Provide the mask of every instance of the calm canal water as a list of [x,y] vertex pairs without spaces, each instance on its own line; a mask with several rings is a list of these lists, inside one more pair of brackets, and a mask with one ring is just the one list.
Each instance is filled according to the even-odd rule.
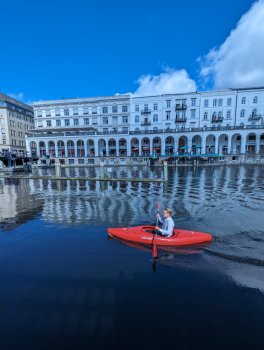
[[[0,179],[0,349],[99,349],[103,348],[128,349],[144,348],[159,349],[167,348],[188,349],[263,349],[264,333],[263,325],[264,303],[264,166],[242,166],[169,169],[169,180],[166,184],[150,183],[98,183],[85,181],[9,180]],[[160,252],[155,272],[152,270],[151,251],[132,247],[107,238],[106,228],[110,226],[129,226],[154,223],[157,202],[173,208],[176,227],[213,233],[214,242],[204,249],[184,249],[173,252]],[[115,176],[160,177],[163,169],[135,168],[114,169]],[[65,175],[97,175],[98,169],[65,169]],[[43,175],[53,171],[42,170]]]

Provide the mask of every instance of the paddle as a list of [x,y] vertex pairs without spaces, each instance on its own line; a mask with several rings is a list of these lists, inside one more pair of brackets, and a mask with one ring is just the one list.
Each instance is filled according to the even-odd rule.
[[[157,258],[158,254],[157,253],[156,238],[157,230],[155,229],[153,240],[152,254],[152,258],[154,259]],[[157,210],[157,214],[159,214],[160,204],[161,203],[158,203]],[[158,226],[158,215],[156,221],[156,226]]]

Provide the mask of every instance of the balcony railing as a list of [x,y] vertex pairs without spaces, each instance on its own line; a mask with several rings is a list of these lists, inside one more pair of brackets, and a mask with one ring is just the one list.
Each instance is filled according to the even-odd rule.
[[264,125],[248,125],[244,126],[227,126],[207,127],[189,128],[183,127],[175,129],[168,129],[170,128],[164,129],[151,130],[131,131],[128,133],[131,135],[150,134],[171,133],[175,133],[194,132],[198,132],[219,131],[227,131],[234,130],[255,129],[263,129],[264,131]]
[[256,121],[261,119],[262,117],[262,115],[253,114],[249,116],[248,120],[251,121]]
[[176,117],[175,122],[176,123],[186,123],[187,119],[188,118],[184,117],[179,118],[181,117]]
[[144,121],[146,122],[142,122],[141,125],[142,126],[150,126],[151,124],[151,122],[149,121]]
[[96,134],[97,135],[126,135],[130,132],[126,131],[115,131],[101,132],[97,131]]
[[44,133],[43,130],[38,130],[42,133],[37,133],[33,135],[28,135],[28,137],[38,137],[42,138],[45,137],[49,138],[55,136],[61,136],[59,137],[65,136],[96,135],[134,135],[147,134],[174,133],[197,132],[202,132],[215,131],[219,132],[224,131],[238,130],[253,129],[259,129],[264,130],[264,124],[262,125],[255,125],[233,126],[225,126],[205,127],[191,128],[187,128],[183,126],[179,128],[169,128],[163,129],[147,130],[131,131],[127,132],[119,131],[111,131],[107,133],[103,132],[87,132],[89,131],[71,133],[67,132]]
[[187,109],[187,105],[185,104],[176,104],[175,110],[178,110],[176,111],[181,110],[186,110]]
[[212,117],[212,122],[216,123],[221,122],[223,122],[223,117]]
[[149,109],[145,109],[141,111],[142,116],[143,115],[146,115],[151,113],[151,110]]

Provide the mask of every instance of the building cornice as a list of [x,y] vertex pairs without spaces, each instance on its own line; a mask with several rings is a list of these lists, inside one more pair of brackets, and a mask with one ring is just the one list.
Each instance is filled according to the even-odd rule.
[[101,97],[83,98],[71,98],[56,100],[37,101],[33,102],[33,107],[43,107],[58,105],[58,106],[65,105],[77,105],[81,104],[86,103],[96,104],[104,102],[104,103],[109,102],[125,102],[125,101],[129,102],[130,96],[131,95],[125,94],[123,95],[117,95]]

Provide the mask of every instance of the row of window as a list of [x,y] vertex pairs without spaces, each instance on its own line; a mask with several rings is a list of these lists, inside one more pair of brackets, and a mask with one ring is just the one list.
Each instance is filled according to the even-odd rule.
[[[141,111],[148,112],[150,110],[149,105],[150,104],[144,104],[144,109]],[[153,108],[154,112],[156,110],[158,110],[158,104],[156,103],[153,104]],[[139,105],[135,105],[135,112],[139,112],[140,111],[140,107]]]
[[[176,120],[177,118],[181,118],[185,119],[186,117],[186,113],[185,111],[181,112],[177,111],[175,114]],[[172,114],[171,111],[167,111],[165,116],[167,121],[172,119],[171,118]],[[152,118],[152,121],[155,122],[159,122],[159,119],[157,114],[154,114]],[[191,118],[195,118],[196,116],[196,110],[191,110]],[[140,117],[141,116],[137,115],[135,117],[135,123],[139,123],[140,121]],[[151,121],[147,118],[144,118],[144,122],[149,121]]]
[[[217,114],[217,112],[213,112],[212,114],[212,118],[213,117],[219,116],[217,117],[222,118],[223,115],[221,111],[220,110]],[[246,113],[245,109],[242,109],[240,112],[240,117],[243,118],[245,117],[245,111]],[[226,114],[226,118],[229,119],[231,118],[231,111],[227,111]],[[252,112],[251,116],[257,116],[257,109],[253,109]],[[204,120],[207,120],[208,118],[208,112],[204,112]]]
[[[223,105],[223,98],[218,98],[220,99],[213,99],[213,107],[222,107]],[[227,98],[227,106],[232,106],[232,98]],[[205,108],[209,107],[209,101],[210,100],[206,99],[204,101],[204,106]],[[258,102],[258,96],[254,96],[252,102],[253,100],[253,104],[257,104]],[[242,97],[241,100],[241,104],[246,104],[246,97]]]
[[[122,116],[122,124],[127,124],[128,122],[128,116]],[[105,124],[109,124],[109,118],[107,117],[103,117],[102,119],[102,123]],[[118,119],[117,117],[113,117],[112,120],[113,124],[118,124]]]
[[[9,123],[11,127],[15,127],[16,125],[15,121],[11,120],[10,121]],[[17,128],[22,129],[23,129],[23,123],[17,122]],[[24,124],[24,128],[25,130],[29,130],[29,125],[28,124]],[[33,124],[31,127],[30,125],[31,130],[33,128]]]
[[[113,114],[114,113],[118,113],[118,106],[112,106],[112,107],[102,107],[102,113],[105,114],[110,113],[110,108],[111,108]],[[128,106],[122,106],[122,113],[127,113],[128,111]]]
[[[158,116],[157,114],[154,114],[152,120],[153,122],[157,122],[159,121]],[[141,116],[137,115],[135,117],[135,123],[139,123],[140,121],[140,117]],[[144,119],[143,123],[150,122],[149,118],[144,118]]]
[[[183,110],[183,112],[176,112],[175,116],[177,121],[179,119],[186,119],[186,114]],[[217,112],[213,112],[212,115],[213,118],[223,118],[223,114],[222,111]],[[105,125],[109,124],[109,117],[102,117],[102,124]],[[154,114],[152,120],[154,123],[159,122],[158,114]],[[112,125],[118,125],[118,118],[113,116],[112,121]],[[64,126],[71,126],[70,119],[64,119]],[[128,117],[123,115],[122,120],[123,125],[128,123]],[[171,113],[169,110],[166,114],[166,119],[167,121],[171,120]],[[79,123],[79,119],[73,119],[73,125],[78,127]],[[191,118],[196,118],[196,110],[191,110]],[[231,119],[231,111],[226,111],[226,119]],[[204,112],[203,120],[208,120],[209,112]],[[46,123],[47,127],[52,127],[52,121],[47,119]],[[62,126],[62,120],[56,120],[56,126],[58,127]],[[135,123],[140,123],[140,116],[136,114],[135,119]],[[89,118],[84,118],[84,125],[90,125]],[[243,118],[245,117],[245,110],[243,109],[240,113],[240,117]],[[257,109],[252,109],[252,116],[257,116]],[[152,121],[145,117],[143,122],[145,124],[146,124]],[[97,124],[97,119],[92,119],[92,124],[95,125]],[[44,125],[39,123],[39,127]]]
[[[222,107],[224,102],[224,98],[220,98],[216,99],[215,97],[212,102],[212,106],[215,107]],[[176,100],[176,106],[179,105],[186,106],[186,99],[182,99],[180,100]],[[232,98],[228,97],[226,101],[226,105],[230,107],[231,105],[232,107]],[[166,108],[171,108],[172,106],[172,101],[170,100],[166,100]],[[150,111],[149,106],[149,104],[144,104],[144,107],[143,112],[147,112]],[[191,105],[192,107],[196,106],[196,98],[191,98]],[[207,108],[209,107],[209,99],[205,99],[204,102],[204,107]],[[253,102],[254,104],[258,103],[258,96],[254,96],[253,98]],[[153,110],[158,110],[158,104],[154,102],[153,106]],[[139,105],[135,105],[135,112],[139,112],[140,111],[140,107]],[[241,102],[241,104],[246,104],[246,97],[242,97]]]
[[[15,127],[16,125],[15,121],[14,120],[10,120],[9,123],[11,127]],[[23,129],[23,123],[17,122],[17,125],[18,129]],[[28,125],[26,124],[24,124],[25,128],[25,130],[28,130]]]
[[11,145],[17,146],[17,145],[22,146],[26,145],[24,143],[24,141],[19,140],[17,143],[17,140],[11,139]]
[[34,122],[34,121],[33,117],[31,117],[15,113],[9,112],[8,115],[10,117],[12,117],[26,121],[28,121],[32,123]]
[[[222,107],[223,105],[223,98],[218,98],[220,99],[213,99],[213,107]],[[206,99],[204,101],[204,108],[206,108],[210,107],[209,105],[209,101],[210,100]],[[232,98],[227,98],[227,106],[232,106]]]
[[[176,112],[175,116],[177,117],[175,118],[186,118],[186,113],[184,112]],[[110,124],[109,122],[109,118],[107,117],[103,117],[102,120],[102,124],[105,125]],[[158,114],[154,114],[152,118],[153,123],[154,122],[159,122]],[[114,125],[118,125],[118,117],[112,117],[112,124]],[[166,120],[171,120],[172,113],[169,110],[166,114]],[[123,115],[122,120],[122,124],[127,124],[128,122],[128,117]],[[64,119],[64,125],[66,126],[70,126],[70,119]],[[62,126],[62,120],[58,119],[56,121],[56,125],[57,127]],[[80,125],[79,123],[79,119],[73,119],[73,125],[76,126]],[[196,116],[196,110],[191,110],[191,118],[195,118]],[[140,123],[140,116],[136,114],[135,119],[135,123]],[[90,125],[89,118],[84,118],[84,125]],[[52,125],[52,121],[47,119],[46,123],[47,127],[51,127]],[[147,118],[143,118],[145,119],[141,122],[144,123],[149,122],[151,121]],[[92,119],[92,124],[98,124],[96,119]],[[39,126],[44,124],[38,123],[38,124]]]
[[[220,119],[223,118],[223,114],[222,111],[219,111],[218,113],[214,111],[212,114],[212,117],[213,119],[216,118]],[[231,111],[227,111],[226,115],[226,119],[230,119],[231,117]],[[204,118],[202,119],[207,120],[208,120],[208,112],[204,112]]]
[[[245,117],[245,111],[246,113],[245,109],[242,109],[240,112],[240,117],[243,118]],[[253,109],[252,112],[251,116],[257,116],[257,109]]]
[[[257,104],[258,102],[258,96],[254,96],[253,99],[253,104]],[[241,102],[241,104],[246,104],[246,97],[242,97]]]
[[[85,118],[83,119],[84,125],[90,125],[90,122],[91,121],[92,122],[91,124],[94,125],[98,124],[97,119],[98,118],[92,118],[91,120],[89,118]],[[112,124],[114,125],[118,125],[118,117],[112,117]],[[109,118],[107,117],[103,117],[102,120],[102,124],[109,124]],[[128,122],[128,117],[126,116],[122,116],[122,124],[127,124]],[[75,126],[79,126],[80,119],[76,119],[78,118],[74,119],[73,120],[73,125]],[[71,124],[70,119],[64,119],[64,125],[66,126],[70,126]],[[56,126],[58,127],[62,126],[62,120],[60,119],[56,119]],[[51,120],[47,120],[46,123],[47,127],[51,127],[52,126],[52,122]],[[43,125],[42,121],[41,124],[39,121],[38,126],[43,126]]]
[[24,133],[19,131],[18,132],[15,130],[11,130],[10,132],[11,136],[17,136],[18,134],[18,137],[23,138],[24,137]]
[[[152,104],[144,104],[144,106],[142,112],[147,112],[151,111],[151,106],[153,106],[153,111],[158,110],[158,103],[154,103]],[[180,105],[186,106],[187,99],[176,99],[175,102],[175,106]],[[166,100],[166,108],[170,108],[174,107],[171,100]],[[196,98],[191,98],[191,106],[196,106]],[[135,105],[135,112],[139,112],[140,110],[140,105]]]
[[[111,107],[105,106],[101,108],[103,114],[112,113],[118,113],[118,106],[113,106]],[[222,107],[224,102],[223,98],[214,98],[212,105],[214,107]],[[150,111],[150,106],[152,106],[154,111],[158,109],[158,103],[150,104],[144,104],[143,112],[147,112]],[[70,109],[63,109],[63,114],[59,108],[55,112],[55,116],[62,116],[60,115],[69,116],[70,114]],[[176,105],[181,105],[186,106],[187,99],[176,99]],[[166,108],[172,108],[172,100],[166,100]],[[128,106],[124,105],[126,106],[121,106],[122,113],[128,113]],[[97,114],[98,112],[97,107],[91,107],[91,114]],[[228,97],[226,103],[227,106],[232,106],[232,98]],[[209,99],[204,99],[204,107],[207,108],[209,107]],[[196,106],[196,98],[191,98],[191,105],[192,107]],[[72,115],[79,115],[79,109],[72,109]],[[253,96],[253,102],[254,104],[258,103],[258,96]],[[83,108],[83,114],[89,114],[89,108]],[[37,117],[42,117],[44,111],[37,111]],[[135,105],[135,112],[140,112],[140,105]],[[46,117],[51,116],[51,110],[46,110]],[[246,97],[242,97],[241,104],[246,104]],[[24,119],[27,120],[27,116],[24,116]],[[8,115],[11,115],[10,111]],[[18,115],[17,117],[22,118]]]
[[[216,113],[218,112],[213,112],[212,114],[212,118],[214,119],[218,118],[219,119],[223,119],[223,114],[220,110],[220,112]],[[230,119],[231,117],[231,113],[232,112],[228,111],[226,113],[226,119]],[[208,120],[208,112],[204,112],[204,120]]]
[[[55,109],[55,116],[59,116],[82,115],[86,115],[90,114],[89,112],[89,108],[87,107],[88,108],[83,108],[83,110],[81,113],[80,110],[76,108],[72,110],[72,114],[70,114],[70,109],[64,109],[63,112],[59,109]],[[102,113],[105,114],[110,113],[111,110],[113,114],[114,113],[118,113],[118,106],[114,106],[110,107],[102,107]],[[91,113],[92,114],[98,114],[98,111],[97,107],[93,107],[90,109]],[[128,106],[121,106],[121,109],[122,113],[127,113],[128,111]],[[42,117],[44,111],[41,110],[36,112],[37,116],[38,117]],[[50,110],[46,110],[46,117],[50,117],[52,111]]]

